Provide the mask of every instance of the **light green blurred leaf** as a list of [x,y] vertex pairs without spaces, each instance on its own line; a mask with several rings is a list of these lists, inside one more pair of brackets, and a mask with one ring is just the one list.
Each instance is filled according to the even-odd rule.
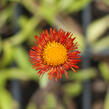
[[18,45],[24,42],[28,37],[32,36],[32,34],[37,25],[38,25],[40,21],[41,20],[35,17],[32,17],[26,24],[24,28],[23,27],[23,31],[22,29],[21,31],[10,38],[7,39],[6,42],[10,42],[12,45]]
[[94,78],[96,75],[96,71],[97,73],[96,69],[92,68],[88,69],[85,69],[81,70],[76,73],[70,70],[69,73],[69,79],[72,79],[82,81]]
[[[72,0],[72,4],[71,2],[67,9],[68,12],[76,12],[81,10],[82,9],[87,5],[88,5],[88,3],[92,0]],[[62,1],[63,1],[64,0],[62,0]]]
[[9,92],[4,89],[1,89],[0,87],[0,105],[1,109],[14,109],[13,105],[14,107],[14,100],[13,102],[11,95],[8,93]]
[[109,5],[109,0],[103,0],[106,5]]
[[98,53],[103,51],[104,50],[109,48],[109,35],[105,37],[93,44],[92,47],[93,53]]
[[0,62],[0,67],[3,67],[9,64],[12,60],[13,56],[13,51],[14,53],[13,48],[10,43],[6,42],[4,43],[3,44],[3,56]]
[[0,13],[0,28],[5,24],[8,19],[9,21],[9,19],[12,15],[12,10],[13,12],[12,8],[13,9],[12,7],[8,7],[6,8],[2,11]]
[[38,29],[34,31],[32,35],[34,37],[28,37],[27,42],[26,42],[29,47],[33,46],[35,44],[34,41],[35,40],[36,40],[34,36],[36,36],[34,35],[40,36],[40,34],[42,31],[42,29]]
[[99,68],[103,77],[106,81],[109,81],[109,69],[106,63],[102,62],[99,64]]
[[104,104],[104,109],[109,109],[109,92],[107,92],[107,93]]
[[80,34],[75,34],[72,36],[77,38],[74,40],[74,43],[78,42],[78,43],[77,46],[78,44],[78,49],[81,53],[82,55],[85,49],[84,37]]
[[29,103],[28,107],[27,105],[27,109],[37,109],[36,105],[32,103]]
[[67,83],[69,84],[65,84],[63,87],[66,94],[70,96],[77,96],[81,93],[82,89],[82,84],[80,83]]
[[[45,19],[46,17],[47,21],[52,22],[56,15],[57,14],[63,11],[68,13],[69,12],[73,12],[81,10],[82,8],[90,2],[90,0],[77,0],[79,1],[75,0],[59,0],[57,1],[51,0],[53,2],[50,2],[50,0],[42,0],[44,2],[41,2],[41,6],[39,7],[39,11],[38,11],[40,15],[42,15]],[[48,6],[49,4],[49,8]]]
[[40,15],[44,18],[50,23],[52,23],[56,15],[56,7],[54,6],[48,5],[50,6],[46,5],[43,5],[39,7],[39,12],[38,10],[39,15]]
[[47,108],[48,109],[52,109],[56,107],[56,100],[55,96],[51,93],[50,93],[46,96]]
[[25,73],[26,71],[25,77],[26,75],[29,76],[29,74],[31,78],[31,76],[37,80],[38,78],[37,74],[35,73],[39,72],[32,68],[32,65],[29,61],[29,55],[27,54],[30,54],[26,52],[26,50],[20,47],[15,47],[14,58],[15,61],[20,69],[22,69]]
[[90,43],[91,43],[97,40],[106,30],[109,26],[108,22],[109,20],[109,16],[105,16],[105,17],[99,19],[90,24],[87,30],[87,38]]
[[49,81],[48,78],[48,73],[46,71],[45,74],[43,76],[39,81],[39,83],[41,88],[45,88],[47,85]]
[[3,88],[5,86],[6,82],[5,80],[6,78],[4,74],[1,74],[1,70],[0,72],[0,88]]
[[25,16],[21,16],[19,20],[20,27],[23,29],[25,28],[25,26],[27,23],[29,19]]
[[0,53],[2,50],[2,40],[0,36]]
[[[35,4],[36,0],[22,0],[20,3],[32,14],[37,15],[37,11],[38,7],[37,3],[36,2]],[[40,16],[39,15],[39,17],[40,17]]]
[[[21,69],[15,68],[7,68],[9,69],[4,69],[0,70],[0,75],[2,79],[3,82],[3,80],[6,81],[8,79],[14,79],[25,80],[32,79],[37,80],[37,75],[36,77],[35,73],[30,73],[29,71],[25,71]],[[1,80],[1,79],[0,78],[0,80]]]
[[60,10],[64,10],[68,8],[72,3],[74,0],[59,0],[58,3],[59,1],[58,6],[59,7],[61,7]]
[[32,72],[36,72],[32,67],[32,65],[29,61],[29,55],[27,54],[30,54],[26,52],[26,50],[20,47],[15,47],[14,50],[14,59],[19,67],[20,68],[31,73]]

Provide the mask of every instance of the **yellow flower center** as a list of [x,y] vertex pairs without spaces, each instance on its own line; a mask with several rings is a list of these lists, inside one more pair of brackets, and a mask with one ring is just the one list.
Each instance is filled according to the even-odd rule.
[[62,44],[54,41],[52,42],[48,42],[48,44],[44,47],[43,54],[44,63],[48,64],[46,65],[51,65],[56,66],[64,63],[67,59],[67,50],[65,46]]

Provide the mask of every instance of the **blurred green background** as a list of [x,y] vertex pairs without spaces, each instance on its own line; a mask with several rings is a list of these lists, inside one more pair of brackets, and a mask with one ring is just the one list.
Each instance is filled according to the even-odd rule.
[[[84,82],[88,80],[91,83],[89,83],[91,95],[89,99],[91,98],[91,106],[87,109],[109,109],[109,0],[0,0],[0,109],[83,109],[83,99],[84,97],[83,92],[88,89],[84,89]],[[39,35],[42,30],[45,29],[49,30],[50,27],[54,27],[58,29],[61,28],[69,32],[73,32],[76,37],[76,41],[78,41],[82,57],[87,53],[87,42],[90,47],[90,53],[88,57],[91,60],[86,64],[90,64],[90,66],[85,68],[82,67],[84,62],[88,62],[83,59],[83,63],[80,63],[80,68],[77,73],[72,73],[72,71],[69,71],[69,79],[65,79],[65,76],[60,82],[49,81],[46,74],[42,79],[37,77],[36,72],[32,67],[28,60],[29,60],[28,52],[30,48],[34,44],[33,40],[35,35]],[[91,11],[86,10],[91,16],[91,22],[85,30],[83,27],[84,24],[83,19],[87,21],[88,17],[83,14],[85,7],[89,6],[90,3]]]

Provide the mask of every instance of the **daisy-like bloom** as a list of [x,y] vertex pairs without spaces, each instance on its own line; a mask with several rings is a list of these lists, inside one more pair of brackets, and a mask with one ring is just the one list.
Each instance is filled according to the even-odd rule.
[[36,45],[32,47],[32,48],[29,52],[30,57],[30,61],[32,64],[33,68],[34,68],[39,71],[38,72],[39,76],[41,76],[46,73],[48,73],[48,78],[52,80],[54,78],[56,80],[62,78],[62,75],[65,74],[65,75],[68,79],[68,74],[67,70],[71,69],[70,68],[75,72],[77,71],[74,69],[78,69],[80,67],[76,64],[79,62],[80,62],[80,52],[78,51],[78,47],[77,43],[78,42],[74,43],[75,37],[72,38],[73,34],[72,34],[69,32],[65,32],[65,31],[61,29],[58,31],[55,29],[50,28],[50,30],[49,34],[47,30],[43,31],[40,35],[40,37],[36,36],[35,35],[36,42],[35,40]]

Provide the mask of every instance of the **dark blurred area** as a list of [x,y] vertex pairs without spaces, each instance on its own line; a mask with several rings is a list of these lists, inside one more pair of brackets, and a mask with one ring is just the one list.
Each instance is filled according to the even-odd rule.
[[[0,0],[0,109],[109,109],[109,0]],[[48,80],[47,74],[42,77],[44,78],[39,78],[36,73],[37,73],[32,67],[31,63],[29,61],[29,50],[34,44],[34,35],[40,35],[41,32],[46,29],[49,31],[50,27],[58,29],[61,28],[66,31],[71,32],[76,36],[76,41],[78,41],[79,47],[80,52],[81,50],[82,61],[79,66],[81,66],[77,73],[72,72],[74,71],[69,70],[69,77],[67,80],[64,76],[61,80],[57,82],[53,80]]]

